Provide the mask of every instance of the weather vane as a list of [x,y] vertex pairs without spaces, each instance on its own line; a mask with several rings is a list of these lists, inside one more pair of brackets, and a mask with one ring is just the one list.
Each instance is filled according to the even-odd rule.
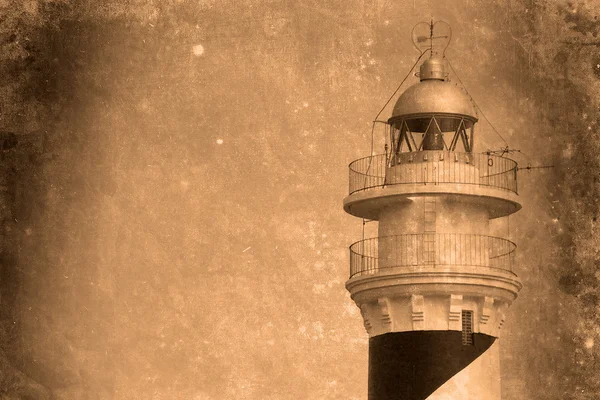
[[445,39],[445,43],[442,42],[442,56],[445,56],[445,51],[451,42],[452,32],[450,25],[446,22],[441,20],[434,22],[432,17],[431,22],[425,22],[425,21],[417,23],[413,28],[412,33],[412,40],[415,47],[421,54],[429,50],[432,57],[435,54],[434,49],[434,41]]

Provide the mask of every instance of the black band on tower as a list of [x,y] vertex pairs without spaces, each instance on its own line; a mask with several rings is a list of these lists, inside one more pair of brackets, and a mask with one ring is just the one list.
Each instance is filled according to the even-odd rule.
[[471,363],[489,348],[495,341],[494,337],[478,333],[473,334],[473,344],[464,345],[461,331],[412,331],[408,332],[389,333],[373,337],[369,340],[369,377],[368,400],[424,400],[443,384]]

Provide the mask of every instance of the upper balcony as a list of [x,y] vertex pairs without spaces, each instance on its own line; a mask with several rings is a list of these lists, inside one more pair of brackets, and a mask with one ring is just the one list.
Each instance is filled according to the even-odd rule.
[[479,198],[485,198],[489,205],[491,219],[517,212],[521,207],[518,200],[517,175],[517,162],[507,158],[488,154],[466,153],[436,150],[400,153],[391,156],[382,154],[359,159],[349,164],[349,195],[343,203],[346,211],[356,216],[377,220],[379,207],[392,197],[440,193],[475,196]]
[[455,183],[488,187],[492,187],[517,193],[517,163],[513,160],[503,157],[493,155],[439,151],[423,151],[417,152],[400,153],[389,158],[382,154],[366,157],[353,161],[349,166],[349,194],[371,188],[402,184],[434,184]]

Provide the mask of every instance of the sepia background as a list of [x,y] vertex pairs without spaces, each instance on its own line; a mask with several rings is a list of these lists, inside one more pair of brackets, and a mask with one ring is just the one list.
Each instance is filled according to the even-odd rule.
[[[598,240],[600,77],[600,3],[589,1],[512,0],[408,1],[376,0],[246,0],[105,0],[1,0],[0,5],[0,238],[0,399],[195,399],[366,399],[368,341],[359,312],[343,287],[348,275],[348,245],[362,237],[362,222],[343,213],[342,200],[347,190],[347,163],[370,153],[370,123],[417,58],[409,36],[414,24],[433,16],[451,23],[454,35],[446,55],[486,117],[517,153],[511,155],[523,166],[551,165],[555,168],[519,172],[519,187],[524,209],[502,225],[519,246],[517,271],[526,286],[508,314],[502,345],[502,387],[504,400],[590,400],[600,398],[600,258]],[[506,146],[480,114],[476,152]],[[374,150],[381,154],[383,143],[378,132]]]

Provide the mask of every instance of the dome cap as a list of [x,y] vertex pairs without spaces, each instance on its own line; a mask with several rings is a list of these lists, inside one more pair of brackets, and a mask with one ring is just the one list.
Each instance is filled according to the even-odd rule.
[[446,80],[447,76],[444,59],[439,57],[431,57],[422,64],[420,68],[420,82],[410,87],[400,96],[395,105],[390,120],[391,123],[401,117],[437,114],[450,114],[467,118],[473,121],[477,121],[476,111],[469,97],[459,88]]

